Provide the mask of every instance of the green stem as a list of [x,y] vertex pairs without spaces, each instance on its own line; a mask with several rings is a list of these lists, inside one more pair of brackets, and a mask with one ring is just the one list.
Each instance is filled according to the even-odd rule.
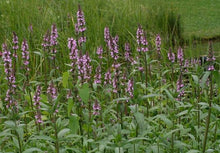
[[59,153],[59,143],[58,134],[56,122],[56,115],[54,115],[54,126],[55,134],[56,142],[55,143],[56,153]]
[[210,76],[210,94],[209,103],[209,107],[208,114],[206,122],[206,127],[204,139],[203,144],[203,151],[201,152],[205,153],[206,149],[206,145],[208,136],[209,126],[210,122],[211,112],[212,102],[211,104],[212,100],[213,91],[212,80],[212,73]]

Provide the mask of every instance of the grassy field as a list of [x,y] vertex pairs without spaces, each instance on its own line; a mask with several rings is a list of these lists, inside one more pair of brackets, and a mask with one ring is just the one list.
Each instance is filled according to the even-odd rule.
[[190,39],[193,37],[200,38],[209,38],[218,37],[220,34],[220,19],[219,15],[220,1],[192,0],[194,1],[186,0],[182,1],[174,0],[167,0],[169,1],[159,0],[154,1],[146,0],[109,0],[105,2],[101,0],[91,1],[93,0],[77,1],[67,0],[63,1],[57,0],[15,0],[17,1],[9,0],[2,0],[0,3],[0,42],[4,42],[6,38],[10,38],[13,30],[22,38],[29,36],[28,26],[32,23],[34,31],[33,32],[34,38],[42,38],[42,34],[46,33],[51,24],[56,23],[60,32],[61,39],[65,39],[69,36],[74,33],[73,29],[73,12],[77,10],[77,5],[80,3],[85,11],[88,30],[87,35],[92,41],[89,46],[93,47],[102,42],[103,31],[104,27],[108,25],[113,33],[121,36],[121,39],[127,39],[132,40],[138,23],[142,24],[149,32],[149,34],[161,33],[166,29],[160,28],[164,26],[157,23],[157,18],[154,16],[161,10],[172,10],[176,15],[180,15],[183,32],[183,37],[186,39]]

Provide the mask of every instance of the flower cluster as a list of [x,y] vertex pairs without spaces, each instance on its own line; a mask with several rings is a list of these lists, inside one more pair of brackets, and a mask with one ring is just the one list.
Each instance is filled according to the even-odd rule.
[[22,55],[23,63],[25,67],[25,70],[28,71],[29,71],[29,66],[28,68],[29,62],[29,51],[28,50],[29,48],[26,40],[24,38],[24,41],[22,43],[22,48],[21,46],[22,50]]
[[9,103],[7,103],[7,108],[12,108],[12,110],[15,106],[17,109],[17,102],[14,100],[13,95],[15,94],[16,84],[15,86],[16,80],[15,76],[12,66],[12,60],[11,53],[8,49],[7,45],[4,43],[2,46],[3,54],[3,58],[5,71],[4,71],[6,75],[6,78],[8,82],[8,87],[9,87],[6,93],[6,96],[5,101]]
[[101,67],[99,65],[96,69],[96,72],[94,82],[96,84],[101,84]]
[[208,71],[213,71],[215,69],[213,64],[216,59],[214,56],[214,53],[212,49],[212,44],[210,41],[209,48],[209,53],[207,59],[208,63],[209,61]]
[[111,57],[114,59],[115,62],[119,57],[118,54],[119,53],[118,44],[117,44],[119,40],[118,37],[118,36],[114,37],[111,37],[109,42],[108,45],[110,52]]
[[104,85],[109,84],[111,84],[112,83],[111,78],[111,73],[109,69],[105,74],[104,81],[105,79],[104,84]]
[[101,107],[97,100],[96,100],[94,104],[93,105],[93,115],[97,116],[97,115],[101,114],[99,112],[101,109]]
[[36,109],[36,113],[35,118],[37,123],[41,123],[44,121],[42,121],[40,108],[41,108],[40,100],[41,98],[40,99],[41,90],[41,86],[37,86],[36,92],[33,98],[34,104]]
[[90,81],[91,76],[92,66],[90,64],[91,60],[89,56],[88,52],[84,55],[82,55],[82,52],[79,56],[77,60],[78,68],[78,78],[83,82],[88,82],[89,79]]
[[13,34],[13,40],[12,41],[13,47],[12,47],[14,51],[13,56],[13,57],[17,58],[17,53],[15,52],[19,49],[18,42],[19,44],[18,40],[18,37],[14,31]]
[[54,85],[52,81],[51,81],[47,89],[47,93],[53,101],[55,99],[57,98],[57,90]]
[[98,47],[97,52],[96,52],[98,56],[99,59],[102,59],[103,58],[102,53],[103,55],[103,48],[102,47]]
[[175,61],[175,55],[172,51],[170,47],[168,54],[168,58],[173,64]]
[[147,48],[148,43],[146,38],[146,34],[145,34],[144,30],[143,30],[141,25],[139,25],[136,33],[137,43],[138,44],[137,51],[140,52],[147,52],[148,50],[148,46]]
[[74,72],[75,71],[75,67],[77,63],[78,55],[77,43],[76,40],[72,39],[74,38],[69,38],[68,41],[68,47],[70,50],[69,57],[71,61],[71,70],[69,71]]
[[50,46],[50,36],[49,29],[44,36],[43,39],[42,48],[43,46],[44,51],[48,50]]
[[55,59],[55,55],[57,51],[56,48],[56,47],[58,43],[57,41],[58,35],[57,29],[55,24],[54,23],[51,27],[51,29],[50,42],[52,57],[52,59]]
[[183,64],[184,59],[183,55],[183,51],[181,47],[179,47],[177,55],[177,58],[180,66],[184,65]]
[[184,96],[184,92],[183,88],[184,86],[182,78],[182,74],[180,74],[180,76],[178,80],[177,81],[177,85],[176,83],[177,88],[178,96],[177,100],[179,101],[182,99],[180,98]]
[[159,34],[157,34],[155,42],[157,50],[158,57],[160,57],[161,51],[161,38]]
[[[54,85],[53,81],[51,81],[47,89],[47,93],[49,96],[50,100],[52,100],[52,102],[54,101],[53,100],[57,98],[57,90],[55,86]],[[54,110],[54,115],[58,113],[58,107],[59,107],[57,104],[55,111]],[[55,103],[54,104],[53,102],[53,106],[55,106]]]
[[109,39],[110,41],[110,32],[108,27],[105,27],[104,30],[104,40],[108,45]]
[[126,91],[129,95],[130,98],[133,98],[133,90],[134,92],[133,83],[133,79],[129,79],[131,80],[128,80]]
[[78,42],[80,46],[83,42],[86,42],[86,36],[85,38],[84,33],[86,30],[85,24],[86,24],[83,11],[81,9],[79,5],[77,13],[77,23],[75,25],[75,30],[77,35],[79,35],[81,32],[82,36],[79,37]]

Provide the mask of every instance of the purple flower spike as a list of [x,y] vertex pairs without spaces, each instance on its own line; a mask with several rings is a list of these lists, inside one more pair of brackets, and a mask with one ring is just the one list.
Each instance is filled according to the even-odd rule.
[[96,69],[96,71],[94,83],[97,84],[101,84],[101,67],[99,65]]
[[28,68],[29,62],[29,51],[28,50],[29,48],[26,40],[24,38],[24,41],[22,43],[22,55],[23,63],[25,67],[25,70],[28,71],[29,71],[29,66]]
[[181,47],[179,47],[177,57],[179,63],[182,67],[184,58],[183,55],[183,51]]
[[214,53],[212,49],[212,42],[210,42],[209,45],[209,53],[207,59],[208,63],[209,61],[208,71],[214,71],[215,70],[214,65],[215,64],[213,64],[216,59],[214,56]]
[[47,89],[47,93],[53,101],[55,99],[57,98],[57,90],[54,85],[52,81],[51,82],[48,87]]
[[96,100],[94,104],[93,105],[93,115],[97,116],[97,115],[101,114],[99,112],[101,109],[101,107],[97,100]]
[[161,38],[159,34],[157,34],[155,42],[157,50],[158,57],[160,58],[161,52]]
[[126,91],[129,95],[130,98],[133,98],[133,90],[134,92],[133,83],[133,79],[129,79],[131,80],[128,80]]
[[105,74],[105,79],[104,77],[105,82],[104,80],[104,85],[108,84],[112,84],[111,77],[111,73],[109,69]]
[[34,103],[36,110],[36,115],[35,116],[36,122],[40,124],[41,123],[43,123],[41,116],[41,109],[40,111],[41,107],[40,101],[41,97],[40,99],[41,90],[41,86],[37,86],[36,92],[33,98]]
[[48,49],[50,46],[50,34],[48,30],[47,33],[44,35],[43,40],[42,46],[44,50],[44,51],[48,50]]
[[110,35],[109,28],[107,27],[105,27],[104,32],[104,40],[107,44],[108,43],[110,39]]
[[52,54],[52,59],[55,59],[55,55],[57,51],[56,48],[56,47],[58,43],[57,41],[58,35],[57,29],[55,24],[54,23],[51,27],[50,43],[51,48],[51,52],[53,55]]
[[178,96],[177,100],[179,101],[182,99],[180,98],[184,96],[184,92],[183,88],[184,86],[182,78],[182,74],[180,74],[180,76],[178,80],[177,79],[177,84],[176,84]]
[[78,55],[77,43],[76,40],[75,40],[72,38],[68,38],[68,47],[70,50],[69,57],[71,61],[71,70],[69,71],[74,72],[75,71],[75,67],[77,63]]
[[141,25],[139,25],[136,33],[137,43],[138,44],[137,51],[140,52],[147,52],[148,50],[148,46],[147,48],[148,43],[146,38],[146,34],[145,34],[144,30],[143,30]]
[[103,58],[102,53],[103,55],[103,49],[104,48],[100,47],[98,48],[96,53],[97,53],[99,59],[102,59]]
[[86,30],[85,24],[86,26],[86,24],[83,11],[81,9],[79,4],[77,14],[77,23],[75,25],[75,29],[76,35],[80,35],[81,33],[81,35],[78,40],[79,45],[81,46],[81,44],[86,42],[86,36],[85,38],[84,33]]
[[15,93],[16,87],[15,82],[16,84],[16,80],[12,66],[12,60],[11,53],[8,49],[7,45],[5,44],[3,44],[2,47],[3,53],[3,57],[4,67],[5,71],[4,71],[6,75],[6,79],[8,82],[8,89],[6,95],[5,100],[7,103],[6,107],[9,108],[14,109],[12,110],[16,110],[18,109],[17,104],[18,103],[14,100],[13,96]]
[[19,49],[18,42],[19,44],[18,39],[18,38],[15,32],[13,32],[13,39],[12,44],[13,42],[13,47],[12,47],[14,51],[13,56],[13,57],[17,58],[17,53],[15,52]]
[[173,64],[175,61],[175,55],[172,51],[170,47],[168,54],[168,58]]

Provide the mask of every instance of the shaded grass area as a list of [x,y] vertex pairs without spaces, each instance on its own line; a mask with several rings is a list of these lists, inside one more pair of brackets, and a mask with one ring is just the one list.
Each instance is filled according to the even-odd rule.
[[166,8],[172,9],[178,14],[180,14],[183,22],[184,32],[184,37],[190,38],[188,37],[204,38],[208,39],[209,38],[219,37],[220,35],[220,15],[219,17],[220,11],[220,1],[218,0],[209,0],[211,1],[203,0],[180,0],[182,1],[176,0],[156,0],[152,1],[148,0],[145,4],[149,3],[152,5],[157,5],[162,3],[163,7],[168,7]]

